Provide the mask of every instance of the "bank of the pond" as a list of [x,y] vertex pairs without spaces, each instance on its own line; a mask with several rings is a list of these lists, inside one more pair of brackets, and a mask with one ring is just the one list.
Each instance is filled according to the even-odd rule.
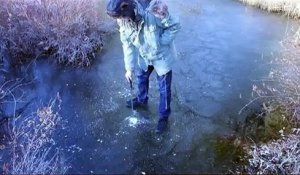
[[[262,106],[264,112],[254,116],[247,122],[244,131],[245,136],[251,138],[255,142],[246,142],[247,147],[246,151],[247,162],[244,171],[251,174],[299,174],[299,159],[300,157],[298,144],[300,140],[299,133],[299,121],[300,117],[299,108],[300,101],[298,92],[300,85],[298,75],[300,68],[300,63],[298,60],[300,54],[299,47],[300,29],[294,33],[287,34],[283,39],[281,53],[279,57],[271,64],[281,66],[274,66],[270,72],[269,76],[259,84],[255,84],[254,89],[255,99],[263,99],[263,103],[269,103],[269,106],[263,105]],[[295,0],[280,0],[276,1],[270,0],[239,0],[242,2],[271,12],[282,13],[291,18],[299,19],[300,15],[300,2]],[[274,84],[275,81],[279,83]]]
[[267,10],[271,12],[276,12],[283,13],[288,16],[294,18],[299,18],[300,16],[300,2],[297,0],[238,0],[240,1],[247,4],[254,6],[256,6],[265,10]]
[[234,133],[228,136],[220,136],[216,139],[210,140],[209,142],[215,153],[214,161],[229,162],[229,164],[235,166],[228,167],[226,173],[243,174],[299,174],[299,143],[300,135],[299,124],[291,117],[292,115],[290,111],[286,111],[286,107],[273,103],[268,105],[267,110],[264,106],[262,111],[254,113],[246,117],[245,122],[233,125],[232,127],[236,128]]
[[283,106],[278,106],[278,104],[272,103],[264,112],[259,115],[255,115],[249,118],[244,130],[244,135],[251,139],[246,142],[247,148],[243,151],[247,152],[246,156],[248,160],[244,170],[246,173],[253,174],[299,174],[299,159],[300,155],[299,151],[300,149],[298,145],[300,138],[299,126],[298,122],[295,118],[291,111],[287,110],[287,107]]

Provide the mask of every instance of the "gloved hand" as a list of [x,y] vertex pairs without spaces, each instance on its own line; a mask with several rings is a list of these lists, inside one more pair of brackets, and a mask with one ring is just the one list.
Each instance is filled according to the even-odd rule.
[[132,81],[133,77],[133,71],[128,70],[127,72],[126,70],[125,76],[126,80],[130,83]]

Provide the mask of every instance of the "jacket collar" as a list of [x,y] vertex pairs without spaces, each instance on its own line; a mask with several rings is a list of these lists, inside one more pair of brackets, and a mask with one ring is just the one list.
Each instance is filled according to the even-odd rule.
[[139,0],[135,0],[135,8],[134,10],[136,18],[135,21],[138,25],[141,21],[143,21],[143,16],[144,18],[145,11],[142,6],[138,1]]

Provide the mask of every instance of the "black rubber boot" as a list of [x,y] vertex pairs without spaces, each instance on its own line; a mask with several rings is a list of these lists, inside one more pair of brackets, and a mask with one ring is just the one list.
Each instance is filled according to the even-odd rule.
[[133,98],[132,100],[130,99],[126,101],[126,107],[131,108],[132,108],[133,105],[133,108],[145,108],[147,105],[147,101],[145,102],[140,102],[137,97]]
[[157,126],[156,131],[157,134],[161,134],[165,132],[166,130],[167,132],[168,126],[168,119],[162,118],[164,119],[159,119]]

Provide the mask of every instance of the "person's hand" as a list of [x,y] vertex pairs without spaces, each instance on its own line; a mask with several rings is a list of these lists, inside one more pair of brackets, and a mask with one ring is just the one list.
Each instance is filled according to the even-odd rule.
[[133,77],[133,71],[128,70],[127,72],[126,70],[125,76],[126,80],[130,83],[132,81]]

